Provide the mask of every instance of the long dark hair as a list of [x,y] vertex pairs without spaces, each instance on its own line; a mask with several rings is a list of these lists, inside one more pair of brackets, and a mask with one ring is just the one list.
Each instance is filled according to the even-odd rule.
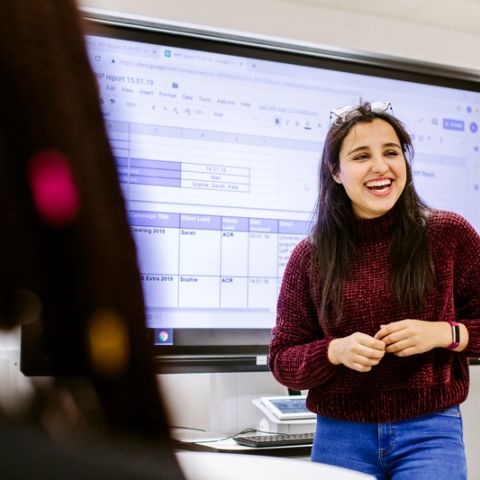
[[417,194],[413,184],[412,172],[410,163],[413,157],[413,147],[411,139],[404,126],[400,121],[386,111],[373,110],[369,102],[360,101],[359,106],[348,112],[346,116],[332,125],[326,137],[319,170],[319,190],[316,208],[316,222],[311,233],[314,246],[313,261],[319,269],[319,280],[313,282],[314,295],[321,294],[321,314],[324,321],[329,324],[341,321],[343,310],[343,291],[350,264],[356,253],[356,223],[351,201],[342,185],[337,183],[332,176],[340,171],[339,155],[344,139],[355,125],[373,122],[376,119],[384,120],[392,126],[399,139],[406,162],[407,179],[405,187],[393,209],[394,222],[390,247],[391,277],[391,289],[394,302],[401,307],[415,308],[420,311],[424,310],[426,294],[435,286],[435,275],[425,228],[429,212],[427,205]]

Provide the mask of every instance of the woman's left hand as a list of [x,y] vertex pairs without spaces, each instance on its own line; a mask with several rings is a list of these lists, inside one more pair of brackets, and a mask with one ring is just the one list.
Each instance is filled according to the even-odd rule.
[[391,323],[387,325],[381,325],[380,330],[376,333],[375,338],[384,341],[386,345],[386,353],[393,353],[400,357],[404,357],[427,352],[437,347],[448,348],[452,342],[452,332],[450,324],[442,321],[434,322],[410,319],[400,321]]

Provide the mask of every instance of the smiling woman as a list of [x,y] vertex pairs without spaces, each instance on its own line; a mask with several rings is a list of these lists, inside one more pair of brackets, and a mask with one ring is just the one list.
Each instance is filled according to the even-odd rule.
[[[420,309],[424,308],[425,294],[434,287],[435,278],[425,229],[418,227],[426,223],[429,212],[427,205],[420,199],[414,187],[410,162],[413,158],[413,148],[411,139],[403,124],[389,113],[392,104],[385,102],[361,103],[358,108],[339,109],[335,110],[337,117],[326,138],[320,169],[318,205],[318,220],[312,233],[323,280],[322,285],[317,287],[322,291],[321,314],[327,323],[331,323],[333,312],[338,319],[342,319],[343,299],[343,284],[349,269],[349,261],[356,255],[358,219],[371,219],[382,216],[395,209],[397,218],[392,228],[390,252],[392,256],[391,280],[392,296],[399,305],[417,305]],[[365,182],[390,182],[390,188],[379,192],[367,187]]]
[[307,407],[317,414],[317,428],[311,460],[358,470],[384,480],[466,479],[466,466],[459,406],[468,395],[468,356],[480,355],[480,237],[469,223],[457,214],[429,209],[415,191],[410,163],[413,157],[412,143],[404,125],[389,112],[390,104],[361,102],[359,106],[334,110],[335,119],[326,137],[320,168],[317,220],[309,238],[301,242],[292,253],[285,272],[279,297],[269,365],[277,381],[293,389],[308,390]]
[[338,172],[333,175],[336,182],[343,185],[347,194],[351,200],[354,213],[358,218],[373,218],[383,215],[393,208],[404,189],[406,182],[406,163],[398,137],[390,124],[379,118],[369,123],[356,125],[348,134],[343,143],[339,157],[340,161]]

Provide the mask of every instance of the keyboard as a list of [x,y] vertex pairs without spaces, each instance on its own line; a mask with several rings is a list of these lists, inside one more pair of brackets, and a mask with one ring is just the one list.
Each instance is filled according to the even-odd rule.
[[283,433],[277,434],[255,435],[234,437],[235,442],[240,445],[252,447],[271,447],[284,446],[307,445],[313,444],[314,432],[310,432],[308,433],[289,433],[291,434]]

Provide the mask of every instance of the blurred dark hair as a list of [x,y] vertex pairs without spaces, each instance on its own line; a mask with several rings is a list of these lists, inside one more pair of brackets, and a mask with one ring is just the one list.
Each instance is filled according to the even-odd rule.
[[[2,107],[0,111],[0,234],[3,242],[0,257],[0,327],[9,328],[22,321],[22,315],[28,308],[27,299],[37,298],[42,334],[39,339],[48,349],[54,371],[65,375],[80,374],[91,379],[105,413],[106,428],[119,432],[157,439],[169,438],[168,425],[159,393],[145,327],[145,310],[135,247],[127,219],[124,199],[119,184],[116,166],[106,133],[96,80],[88,60],[80,15],[73,0],[4,0],[0,12],[0,90],[2,94]],[[61,167],[71,181],[73,192],[78,200],[78,208],[67,224],[51,224],[39,214],[39,204],[32,186],[32,161],[41,159]],[[107,327],[119,334],[118,353],[93,362],[92,351],[96,348],[108,354],[106,344],[92,343],[92,324],[95,320],[96,333]]]
[[315,254],[312,259],[320,269],[319,282],[314,282],[314,295],[321,294],[321,315],[326,323],[341,322],[343,307],[343,289],[350,263],[356,253],[356,224],[351,202],[343,186],[334,180],[333,175],[339,172],[339,154],[345,138],[356,125],[370,123],[377,119],[383,120],[392,126],[399,140],[406,162],[407,175],[405,188],[393,209],[394,223],[390,249],[390,257],[392,266],[391,277],[391,288],[394,301],[401,307],[411,307],[421,311],[424,307],[426,294],[435,284],[435,276],[425,228],[428,215],[428,207],[418,195],[413,184],[411,164],[413,157],[413,147],[411,139],[403,124],[386,110],[380,111],[372,109],[369,102],[360,100],[359,105],[348,112],[345,117],[332,124],[326,138],[319,168],[319,191],[316,206],[316,222],[311,232]]

